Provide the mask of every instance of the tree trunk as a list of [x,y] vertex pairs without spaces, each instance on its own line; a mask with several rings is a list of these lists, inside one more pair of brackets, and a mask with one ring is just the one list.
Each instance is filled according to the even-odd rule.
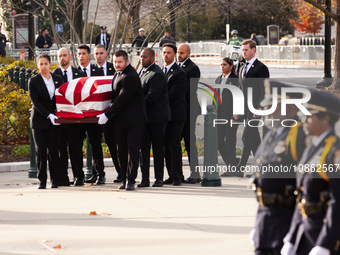
[[75,14],[74,21],[75,33],[79,35],[79,38],[82,38],[82,19],[83,1],[81,0],[76,0],[75,7]]
[[136,35],[137,35],[139,31],[138,31],[140,27],[140,17],[139,12],[140,14],[140,9],[142,1],[143,0],[135,0],[134,3],[133,7],[131,11],[132,22],[133,28],[133,34]]
[[334,77],[333,82],[331,86],[331,89],[338,90],[340,90],[340,64],[339,57],[338,57],[340,53],[340,34],[339,22],[336,22],[335,20],[335,45],[334,64]]

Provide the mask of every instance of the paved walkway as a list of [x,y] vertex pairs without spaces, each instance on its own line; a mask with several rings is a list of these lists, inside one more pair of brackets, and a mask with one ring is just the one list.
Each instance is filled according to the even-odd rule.
[[[198,185],[184,185],[180,187],[166,186],[159,188],[138,188],[134,191],[120,191],[117,184],[111,183],[115,177],[113,168],[107,168],[107,184],[102,186],[66,187],[55,189],[37,190],[37,179],[27,179],[27,171],[0,173],[0,199],[1,203],[0,218],[0,254],[30,254],[34,255],[45,254],[98,254],[214,254],[245,255],[252,254],[252,248],[248,240],[248,234],[254,223],[256,211],[256,204],[253,193],[247,188],[249,179],[229,178],[223,178],[223,187],[202,187]],[[185,175],[188,176],[189,168],[184,166]],[[90,211],[94,211],[99,215],[90,215]],[[60,244],[63,249],[53,249]]]

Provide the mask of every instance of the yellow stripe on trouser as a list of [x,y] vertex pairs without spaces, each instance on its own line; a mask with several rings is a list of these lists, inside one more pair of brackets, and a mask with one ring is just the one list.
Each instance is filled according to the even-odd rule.
[[324,180],[329,181],[329,179],[326,173],[326,170],[323,169],[323,164],[325,164],[326,160],[326,158],[332,147],[337,140],[336,137],[332,136],[331,136],[326,139],[325,138],[325,143],[326,143],[323,151],[321,155],[320,163],[321,169],[321,171],[318,171],[318,173]]
[[291,154],[294,161],[296,162],[298,161],[297,154],[297,148],[296,144],[299,127],[303,124],[300,122],[298,122],[298,124],[290,129],[290,130],[287,136],[286,142],[286,146],[287,148],[289,144],[290,146]]

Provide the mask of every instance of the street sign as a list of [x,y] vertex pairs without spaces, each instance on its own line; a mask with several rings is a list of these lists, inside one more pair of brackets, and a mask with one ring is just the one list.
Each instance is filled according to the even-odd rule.
[[63,32],[63,26],[64,25],[58,24],[56,26],[56,31],[59,32]]

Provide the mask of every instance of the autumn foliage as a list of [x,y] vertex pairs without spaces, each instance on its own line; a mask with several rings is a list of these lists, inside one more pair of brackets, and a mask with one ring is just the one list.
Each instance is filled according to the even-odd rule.
[[291,18],[290,22],[298,31],[304,34],[310,33],[315,35],[317,33],[322,29],[322,25],[324,24],[324,18],[323,13],[314,7],[311,6],[306,4],[302,4],[297,10],[299,15],[299,21],[293,20]]

